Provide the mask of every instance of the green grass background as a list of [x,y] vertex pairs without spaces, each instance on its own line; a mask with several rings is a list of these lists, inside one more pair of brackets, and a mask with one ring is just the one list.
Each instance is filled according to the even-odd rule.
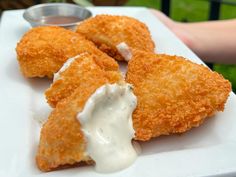
[[[171,7],[171,15],[170,13],[171,18],[177,21],[186,21],[191,22],[204,21],[208,20],[209,6],[209,2],[205,0],[172,0]],[[229,79],[232,83],[234,92],[236,92],[236,65],[230,65],[214,64],[214,65],[213,69],[218,72],[222,74],[225,78]],[[158,9],[160,9],[160,0],[130,0],[125,4],[128,6],[144,6],[153,8]],[[223,5],[222,4],[221,9],[220,19],[227,19],[236,18],[236,6],[228,5]]]
[[[187,20],[190,22],[200,21],[204,21],[208,19],[209,7],[209,2],[206,0],[172,0],[171,7],[171,18],[178,21]],[[129,6],[144,6],[157,9],[160,9],[160,0],[130,0],[124,5]],[[221,7],[221,14],[220,19],[225,19],[236,18],[236,6],[228,5],[224,5],[224,3]]]

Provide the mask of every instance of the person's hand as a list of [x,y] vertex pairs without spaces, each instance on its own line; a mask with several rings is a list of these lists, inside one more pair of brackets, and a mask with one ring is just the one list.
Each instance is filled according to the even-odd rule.
[[150,9],[153,14],[164,24],[183,42],[190,48],[193,50],[194,49],[193,42],[192,42],[194,37],[195,36],[193,36],[185,30],[183,28],[184,25],[181,23],[174,21],[167,16],[163,13],[157,10],[151,9]]
[[236,44],[236,19],[205,22],[189,23],[184,23],[176,22],[171,19],[161,12],[153,9],[151,9],[151,12],[164,24],[181,40],[193,51],[202,59],[207,62],[232,64],[236,64],[236,52],[235,48]]

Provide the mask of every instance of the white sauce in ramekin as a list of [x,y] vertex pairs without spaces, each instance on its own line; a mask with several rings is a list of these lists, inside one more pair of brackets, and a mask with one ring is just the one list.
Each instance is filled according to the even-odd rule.
[[95,169],[96,171],[104,173],[112,172],[124,169],[131,165],[137,158],[137,153],[135,149],[132,144],[132,140],[134,137],[135,132],[133,128],[132,118],[132,114],[137,104],[137,100],[135,95],[133,94],[131,85],[127,84],[106,84],[96,90],[87,101],[84,107],[83,111],[77,114],[77,119],[81,122],[82,130],[86,138],[87,144],[86,153],[96,162]]

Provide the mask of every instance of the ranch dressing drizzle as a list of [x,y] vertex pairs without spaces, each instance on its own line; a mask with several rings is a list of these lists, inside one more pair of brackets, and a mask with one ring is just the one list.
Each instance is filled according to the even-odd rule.
[[53,82],[55,82],[55,81],[60,79],[60,74],[66,70],[70,65],[71,64],[73,63],[75,59],[79,58],[81,55],[78,55],[72,58],[69,58],[63,65],[57,73],[54,73]]
[[112,172],[124,169],[131,165],[137,158],[137,154],[131,142],[134,137],[135,132],[133,128],[132,117],[132,112],[136,107],[137,101],[136,96],[132,93],[132,89],[131,85],[127,84],[117,85],[119,84],[106,84],[96,90],[94,94],[89,98],[84,107],[83,111],[77,114],[77,119],[81,122],[82,129],[87,141],[87,146],[86,151],[88,154],[96,163],[95,168],[96,171],[104,173]]
[[130,49],[128,45],[124,42],[121,43],[116,46],[116,47],[121,56],[125,58],[124,59],[128,62],[132,57],[132,54]]

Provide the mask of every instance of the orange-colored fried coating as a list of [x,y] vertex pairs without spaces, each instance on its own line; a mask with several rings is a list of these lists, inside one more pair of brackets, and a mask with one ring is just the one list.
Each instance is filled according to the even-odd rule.
[[[75,89],[79,86],[84,87],[82,88],[87,89],[88,86],[93,84],[94,67],[95,68],[97,68],[97,64],[101,69],[107,70],[106,66],[103,65],[99,63],[99,58],[95,55],[90,54],[86,53],[82,53],[78,58],[76,58],[64,72],[60,73],[60,79],[56,80],[53,84],[51,84],[50,88],[46,90],[45,94],[48,102],[52,107],[55,107],[58,102],[63,99],[71,95]],[[114,83],[118,80],[121,79],[121,75],[116,71],[106,71],[108,72],[104,72],[104,76],[108,78],[109,78],[110,83]],[[95,61],[91,62],[91,60],[92,59]]]
[[112,57],[118,60],[123,60],[123,58],[116,49],[116,45],[120,44],[120,43],[124,42],[131,48],[137,49],[149,52],[154,52],[155,45],[151,38],[149,30],[145,24],[133,18],[125,16],[103,15],[98,15],[88,19],[78,25],[76,32],[84,35],[90,40],[94,42],[98,47],[100,49],[105,52]]
[[[79,122],[76,118],[77,113],[81,112],[88,98],[94,93],[96,89],[103,85],[107,83],[119,82],[120,78],[116,76],[120,73],[110,75],[100,66],[96,62],[92,57],[85,58],[80,62],[74,63],[78,65],[83,65],[84,71],[71,74],[77,74],[79,79],[84,82],[78,85],[72,94],[68,97],[60,101],[50,115],[47,122],[42,126],[41,132],[40,141],[36,158],[36,162],[40,170],[45,171],[50,171],[65,164],[70,165],[77,163],[81,161],[89,161],[90,159],[85,153],[86,141],[81,130],[81,126]],[[73,68],[67,72],[73,72]],[[66,72],[64,77],[67,77]],[[73,65],[70,67],[74,67]]]
[[82,35],[60,27],[51,27],[47,26],[45,27],[37,27],[30,30],[25,34],[17,45],[16,49],[17,53],[17,57],[20,65],[20,68],[24,76],[29,77],[42,77],[47,76],[51,78],[54,73],[58,71],[66,60],[79,54],[85,52],[91,53],[100,57],[100,62],[102,63],[112,70],[119,68],[115,62],[109,56],[102,52],[91,42],[85,39]]
[[231,85],[229,81],[224,79],[220,74],[213,72],[205,66],[199,65],[185,59],[183,57],[153,54],[139,51],[135,51],[134,56],[128,64],[128,69],[126,81],[134,85],[134,93],[137,97],[138,101],[137,107],[133,114],[133,124],[136,131],[136,139],[146,141],[153,137],[175,133],[182,133],[194,127],[198,127],[206,118],[213,115],[217,111],[223,111],[224,105],[231,90]]

